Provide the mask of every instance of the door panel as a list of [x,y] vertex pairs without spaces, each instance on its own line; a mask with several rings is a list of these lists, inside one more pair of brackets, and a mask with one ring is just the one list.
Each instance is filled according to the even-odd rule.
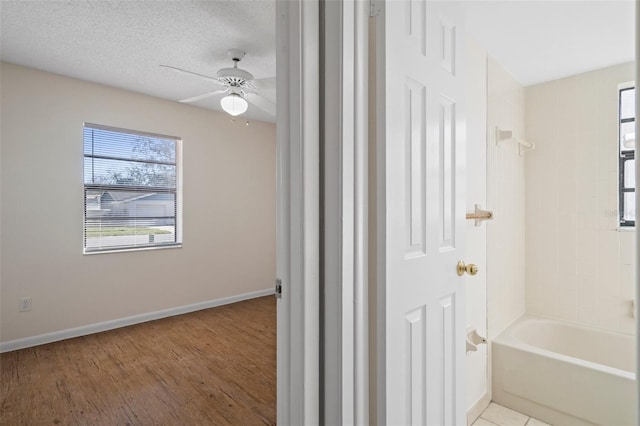
[[379,341],[379,376],[378,420],[380,424],[398,425],[417,424],[446,425],[467,423],[464,402],[464,280],[456,274],[456,263],[464,258],[464,137],[465,133],[463,79],[464,64],[460,55],[464,50],[460,38],[462,18],[453,1],[436,2],[415,0],[407,2],[388,1],[377,21],[377,55],[383,55],[376,72],[379,80],[378,113],[378,196],[383,202],[379,203],[378,245],[380,314]]
[[425,162],[426,154],[426,88],[417,82],[407,78],[406,85],[405,102],[406,114],[405,145],[406,159],[405,166],[407,195],[405,208],[407,216],[405,224],[407,232],[407,258],[417,257],[426,254],[426,183],[425,178],[426,166]]
[[440,161],[438,173],[438,177],[440,181],[440,196],[439,200],[440,212],[440,220],[439,227],[440,233],[439,248],[440,252],[455,248],[455,172],[456,172],[454,160],[455,156],[454,148],[456,119],[455,114],[455,101],[442,96],[439,101],[439,116],[440,120],[438,130]]
[[407,390],[410,396],[406,401],[409,405],[406,410],[409,416],[407,420],[407,424],[426,424],[426,413],[424,404],[422,403],[426,398],[426,317],[426,307],[424,306],[409,313],[405,316],[406,322],[406,333],[405,340],[407,345],[406,350],[408,358],[405,380],[408,386]]

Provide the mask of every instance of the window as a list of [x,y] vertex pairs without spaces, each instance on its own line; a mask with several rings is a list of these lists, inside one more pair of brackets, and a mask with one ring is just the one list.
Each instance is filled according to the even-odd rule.
[[636,195],[635,182],[635,174],[636,166],[634,155],[634,150],[636,145],[635,126],[635,88],[630,85],[624,85],[619,91],[619,151],[620,155],[619,160],[619,201],[620,227],[630,227],[635,226],[636,217],[635,202]]
[[179,138],[112,128],[86,123],[84,129],[84,253],[144,248],[179,246],[181,241],[179,180]]

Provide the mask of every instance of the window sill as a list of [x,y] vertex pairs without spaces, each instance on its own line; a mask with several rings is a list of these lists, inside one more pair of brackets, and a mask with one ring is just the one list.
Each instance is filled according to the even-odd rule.
[[83,251],[83,255],[95,255],[111,253],[134,252],[143,251],[147,251],[162,250],[171,249],[182,248],[182,243],[178,243],[176,244],[164,245],[160,246],[140,247],[135,247],[123,249],[102,250],[98,251]]
[[624,227],[618,226],[617,231],[622,232],[633,232],[637,229],[636,228],[635,226],[628,226]]

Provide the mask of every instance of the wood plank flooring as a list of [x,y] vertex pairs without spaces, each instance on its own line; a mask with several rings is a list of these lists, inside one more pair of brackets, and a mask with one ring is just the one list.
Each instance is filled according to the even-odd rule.
[[251,425],[276,424],[276,309],[274,296],[260,298],[32,348],[1,354],[0,423],[10,425]]

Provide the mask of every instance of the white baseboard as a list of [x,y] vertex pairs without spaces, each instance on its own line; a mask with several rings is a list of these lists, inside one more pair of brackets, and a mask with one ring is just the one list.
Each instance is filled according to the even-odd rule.
[[54,342],[71,338],[78,337],[159,319],[197,311],[214,307],[274,294],[274,288],[262,290],[224,298],[146,313],[89,325],[23,338],[0,343],[0,353],[12,351]]
[[488,406],[490,404],[491,400],[489,393],[485,393],[467,412],[467,425],[472,425],[478,418],[482,413]]

